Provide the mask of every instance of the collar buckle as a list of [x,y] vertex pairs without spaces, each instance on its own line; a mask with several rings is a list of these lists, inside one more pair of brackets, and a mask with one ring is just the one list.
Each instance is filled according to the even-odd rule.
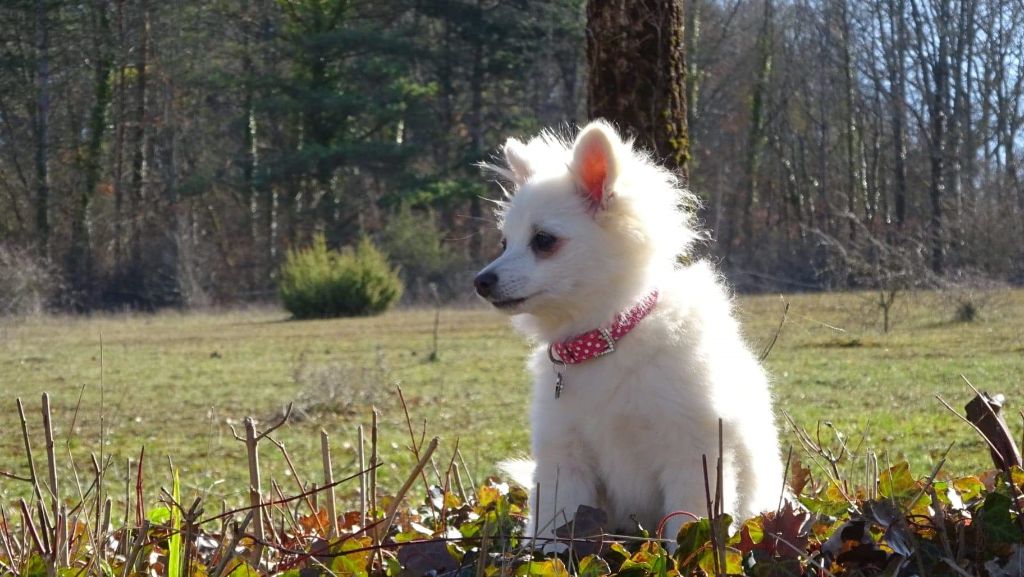
[[606,348],[595,355],[595,358],[607,355],[615,351],[615,341],[607,328],[598,328],[598,333],[602,339],[607,344]]

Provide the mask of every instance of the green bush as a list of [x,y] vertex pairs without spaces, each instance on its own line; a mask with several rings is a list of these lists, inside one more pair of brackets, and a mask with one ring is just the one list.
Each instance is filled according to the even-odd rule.
[[388,220],[379,237],[380,246],[386,251],[392,262],[399,266],[407,291],[407,295],[414,302],[432,302],[434,298],[433,286],[441,300],[446,301],[471,290],[472,280],[466,274],[475,274],[474,268],[468,263],[466,258],[445,241],[445,234],[438,225],[437,219],[431,211],[413,211],[409,206],[401,206]]
[[323,235],[317,235],[311,247],[289,252],[281,273],[280,294],[285,308],[297,319],[371,315],[383,312],[400,298],[403,288],[401,280],[384,255],[368,239],[364,239],[354,248],[345,248],[341,252],[328,249]]

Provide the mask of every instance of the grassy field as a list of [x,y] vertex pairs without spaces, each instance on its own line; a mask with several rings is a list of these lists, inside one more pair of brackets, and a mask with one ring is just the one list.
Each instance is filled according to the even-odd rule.
[[[402,383],[416,431],[443,437],[438,466],[445,466],[457,438],[470,470],[477,478],[492,473],[495,461],[528,451],[527,403],[530,387],[522,365],[528,348],[500,315],[484,309],[444,309],[439,316],[439,360],[431,362],[433,310],[400,310],[377,318],[294,322],[277,310],[259,310],[201,314],[117,315],[86,318],[54,317],[0,322],[0,470],[24,475],[27,470],[15,402],[16,396],[25,400],[37,463],[43,467],[39,394],[47,390],[53,399],[57,452],[63,467],[89,468],[90,451],[112,460],[108,482],[124,479],[125,461],[144,446],[148,495],[155,498],[157,486],[169,486],[169,457],[181,471],[182,485],[236,502],[248,487],[244,446],[231,436],[247,414],[272,423],[290,401],[306,411],[277,432],[305,481],[319,481],[319,429],[331,433],[336,477],[356,471],[356,425],[368,424],[371,404],[381,409],[382,482],[393,489],[410,468],[409,435],[394,383]],[[870,294],[794,295],[784,329],[769,358],[779,405],[812,433],[819,423],[830,422],[849,437],[859,459],[873,449],[882,463],[907,458],[921,476],[954,440],[948,470],[960,473],[989,466],[987,452],[973,431],[940,406],[936,393],[960,409],[971,394],[958,375],[963,374],[981,389],[1008,394],[1008,419],[1018,435],[1022,427],[1018,412],[1024,401],[1024,290],[995,297],[975,323],[953,323],[955,304],[938,294],[907,295],[895,306],[893,331],[884,335]],[[741,297],[739,307],[750,342],[760,350],[776,330],[784,305],[779,296]],[[295,482],[274,445],[264,444],[261,455],[264,473],[291,491]],[[0,476],[0,501],[27,493],[26,484]],[[350,483],[341,495],[352,498],[358,487]],[[796,443],[788,427],[783,434],[784,444]]]

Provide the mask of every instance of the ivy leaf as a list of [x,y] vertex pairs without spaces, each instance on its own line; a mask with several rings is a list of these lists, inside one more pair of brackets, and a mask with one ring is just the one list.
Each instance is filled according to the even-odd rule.
[[884,529],[883,539],[894,552],[904,557],[910,557],[916,548],[912,537],[906,525],[905,518],[893,502],[877,500],[864,503],[864,515]]
[[802,496],[798,497],[799,501],[811,512],[832,517],[837,517],[845,513],[850,509],[850,505],[843,493],[834,482],[830,481],[825,491],[820,492],[813,496]]
[[905,460],[884,471],[879,475],[878,486],[879,495],[891,499],[897,499],[912,496],[918,492],[919,488],[918,484],[909,471],[909,465]]
[[598,508],[591,507],[584,505],[579,505],[577,510],[571,521],[555,529],[554,533],[557,537],[565,539],[574,538],[579,539],[599,536],[604,533],[604,528],[608,521],[608,517],[606,512]]
[[439,575],[458,568],[458,562],[450,553],[445,543],[441,541],[427,541],[425,542],[410,542],[399,548],[397,555],[399,563],[411,575],[423,575],[430,571],[436,571]]
[[340,577],[366,577],[367,573],[366,569],[374,550],[368,548],[372,543],[372,539],[365,535],[361,537],[349,537],[330,549],[336,555],[331,563],[332,570]]
[[1001,549],[1014,544],[1020,543],[1024,538],[1019,527],[1015,524],[1011,515],[1012,500],[1004,494],[994,492],[987,495],[979,511],[984,535],[990,546],[996,549]]
[[765,551],[771,556],[778,556],[782,558],[798,558],[806,549],[808,541],[808,535],[803,529],[809,516],[806,512],[797,510],[788,500],[779,512],[768,512],[761,515],[761,525],[762,537],[759,543],[755,544],[751,549],[760,549]]
[[701,519],[686,523],[681,527],[677,535],[677,544],[676,557],[681,571],[688,573],[694,566],[699,554],[706,548],[710,548],[711,536],[711,526],[708,519]]
[[984,485],[977,476],[970,476],[957,479],[952,482],[952,487],[957,493],[965,505],[981,496],[985,489]]
[[603,543],[601,537],[605,532],[604,528],[607,524],[608,518],[607,513],[599,508],[594,508],[581,504],[570,522],[555,529],[554,534],[561,539],[574,539],[572,547],[578,555],[587,556],[602,553]]
[[578,571],[578,577],[603,577],[611,574],[611,570],[608,564],[604,559],[597,555],[590,555],[585,557],[579,562]]
[[709,575],[720,575],[724,574],[733,575],[740,575],[743,573],[742,568],[742,554],[736,549],[729,547],[725,548],[724,555],[718,558],[720,562],[724,556],[725,567],[721,567],[717,573],[715,570],[716,566],[715,555],[715,550],[711,547],[707,547],[702,551],[698,561],[698,566]]
[[569,573],[561,560],[557,558],[540,561],[533,561],[525,563],[519,566],[516,571],[516,577],[569,577]]

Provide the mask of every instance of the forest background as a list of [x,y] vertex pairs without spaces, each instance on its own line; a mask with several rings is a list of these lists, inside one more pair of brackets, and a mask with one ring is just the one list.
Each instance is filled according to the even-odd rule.
[[[664,58],[676,75],[661,75],[677,102],[664,121],[674,129],[670,151],[637,120],[612,118],[686,178],[702,201],[701,216],[715,241],[701,247],[742,290],[891,289],[1024,281],[1024,183],[1020,174],[1024,134],[1024,4],[1011,0],[689,0],[684,3],[618,2],[639,27],[608,26],[601,38],[600,2],[520,0],[5,0],[0,7],[0,312],[206,306],[273,299],[280,265],[289,248],[306,246],[320,232],[331,246],[346,246],[370,236],[402,270],[408,301],[467,299],[474,271],[498,250],[487,201],[502,193],[476,169],[509,136],[527,137],[548,126],[563,132],[604,110],[597,96],[647,88],[613,74]],[[670,33],[671,52],[643,52],[650,31]],[[673,29],[660,27],[654,6],[670,6]],[[658,123],[659,110],[633,110]]]

